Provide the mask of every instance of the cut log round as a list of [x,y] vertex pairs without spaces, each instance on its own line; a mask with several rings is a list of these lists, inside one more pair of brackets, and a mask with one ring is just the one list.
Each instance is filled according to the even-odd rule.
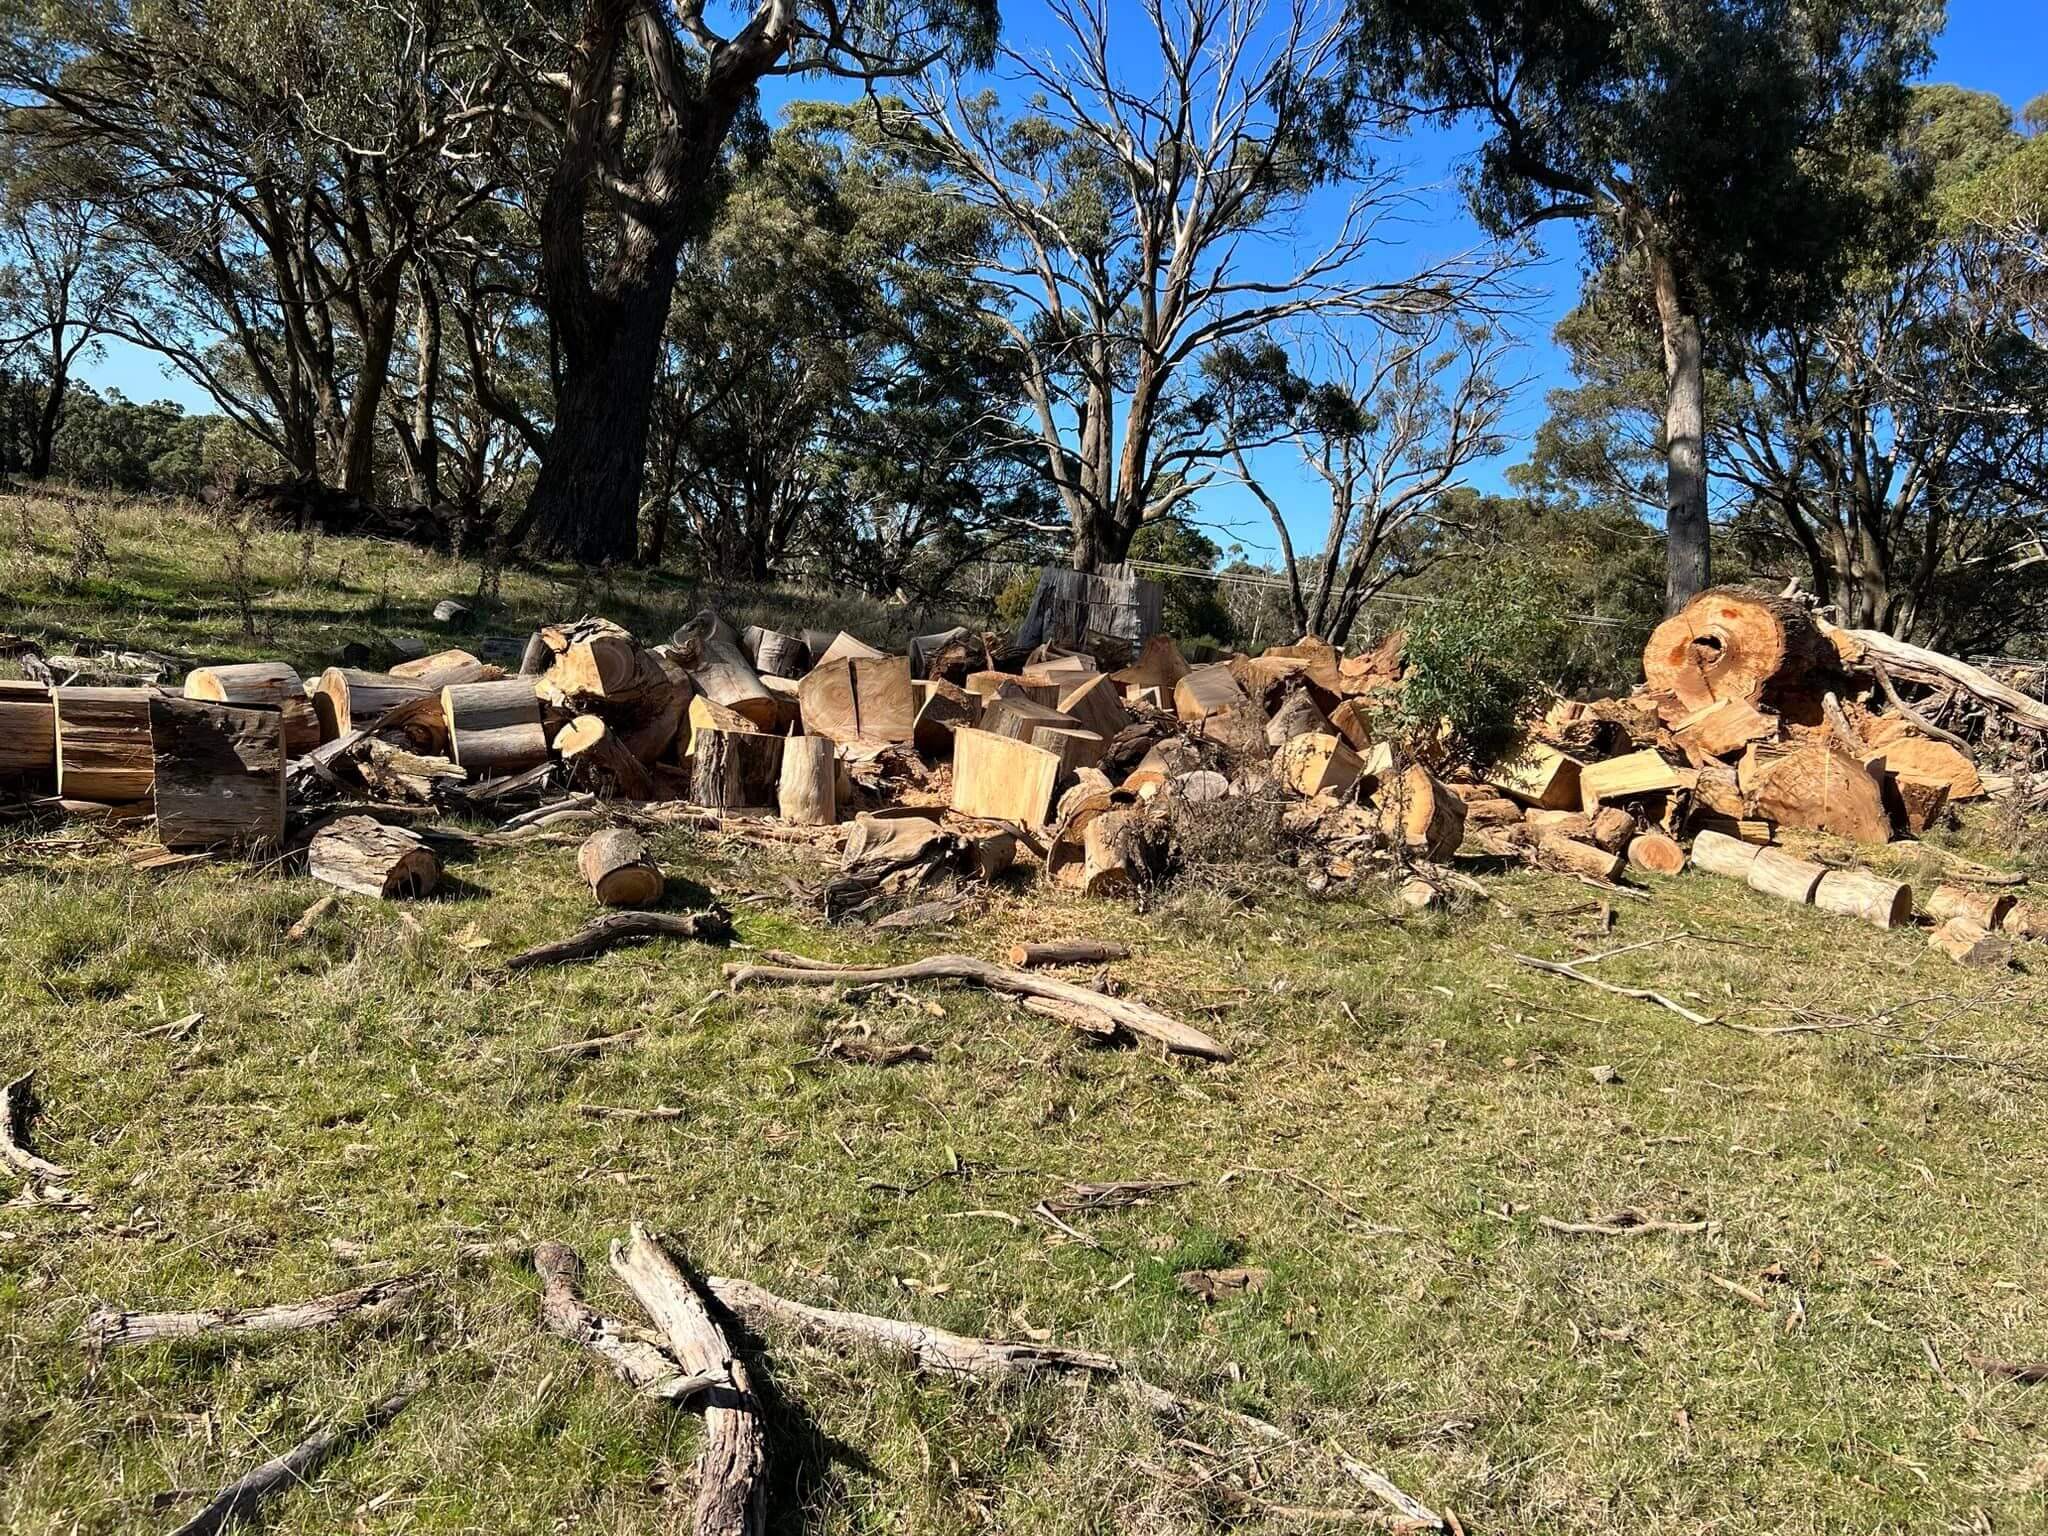
[[1542,834],[1536,844],[1536,857],[1544,866],[1564,872],[1584,875],[1611,882],[1618,879],[1624,868],[1624,862],[1620,855],[1588,843],[1583,843],[1555,832]]
[[283,718],[285,751],[291,756],[300,756],[319,744],[321,738],[320,721],[298,671],[284,662],[259,662],[196,668],[185,678],[183,694],[189,699],[276,709]]
[[1464,836],[1464,801],[1421,764],[1412,764],[1397,777],[1382,781],[1376,793],[1381,829],[1392,839],[1432,860],[1446,859],[1455,853]]
[[785,738],[750,732],[711,729],[698,731],[695,738],[691,798],[695,804],[717,810],[776,809]]
[[809,650],[799,637],[768,630],[761,630],[756,634],[753,652],[755,666],[759,673],[790,679],[800,679],[809,668]]
[[782,740],[778,803],[781,819],[799,826],[830,826],[836,821],[836,767],[833,742],[823,736],[793,736]]
[[1913,911],[1913,893],[1910,885],[1885,879],[1867,870],[1828,870],[1814,890],[1813,904],[1819,909],[1867,922],[1884,929],[1895,928],[1909,921]]
[[282,715],[275,709],[237,707],[193,699],[160,697],[150,699],[154,760],[154,790],[159,838],[167,848],[262,847],[282,842],[285,826],[285,756]]
[[1673,695],[1690,710],[1701,710],[1724,698],[1755,704],[1770,684],[1781,679],[1792,681],[1833,669],[1837,656],[1804,605],[1794,600],[1735,588],[1714,588],[1702,593],[1655,629],[1643,653],[1645,679],[1652,690]]
[[1697,833],[1691,848],[1691,861],[1695,867],[1729,878],[1747,880],[1750,868],[1761,851],[1759,847],[1719,832],[1707,830]]
[[907,657],[878,656],[824,661],[804,676],[798,689],[801,715],[806,734],[830,738],[836,742],[905,743],[912,739],[917,712]]
[[1745,877],[1750,889],[1797,904],[1810,904],[1820,880],[1828,872],[1823,865],[1800,859],[1775,847],[1756,850],[1756,856],[1749,865]]
[[630,753],[601,717],[584,713],[571,720],[555,735],[554,748],[577,785],[599,794],[626,800],[643,801],[655,798],[656,790],[648,768]]
[[2008,892],[1992,891],[1977,891],[1953,884],[1941,884],[1928,895],[1925,910],[1937,923],[1961,919],[1987,931],[1997,929],[2015,904],[2016,898]]
[[324,826],[307,845],[308,871],[314,878],[352,892],[382,899],[427,895],[438,885],[439,863],[418,837],[405,829],[384,825],[368,816],[342,816]]
[[664,875],[651,856],[643,838],[628,829],[610,828],[593,833],[579,848],[576,867],[601,905],[626,908],[647,906],[660,899],[665,887]]
[[1652,830],[1636,834],[1627,844],[1626,857],[1630,866],[1648,873],[1665,876],[1675,875],[1683,872],[1687,862],[1686,850],[1677,841],[1660,831]]
[[1759,811],[1780,825],[1829,832],[1861,842],[1888,843],[1893,830],[1880,785],[1864,766],[1831,742],[1815,741],[1792,753],[1772,759],[1760,758],[1750,794]]
[[41,684],[0,680],[0,781],[29,780],[41,783],[54,783],[57,766],[55,714],[49,688]]
[[964,815],[1035,826],[1043,824],[1049,817],[1062,766],[1058,756],[1035,745],[978,729],[962,729],[955,732],[952,807]]
[[155,776],[150,704],[155,691],[144,688],[65,688],[52,689],[58,792],[63,798],[123,804],[147,799]]
[[547,760],[548,743],[541,719],[540,703],[530,678],[513,678],[456,685],[442,690],[442,711],[449,730],[452,760],[477,779],[520,773]]

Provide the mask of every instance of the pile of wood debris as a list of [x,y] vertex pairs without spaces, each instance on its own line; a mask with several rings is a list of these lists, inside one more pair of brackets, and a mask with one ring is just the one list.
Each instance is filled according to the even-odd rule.
[[[1389,869],[1412,906],[1473,880],[1447,864],[1458,851],[1531,862],[1596,882],[1678,873],[1691,861],[1765,891],[1892,926],[1912,914],[1911,891],[1864,871],[1830,869],[1769,846],[1780,826],[1875,842],[1922,831],[1961,801],[2022,790],[2014,776],[1983,771],[1953,717],[1972,712],[1980,738],[2041,744],[2048,708],[1965,663],[1870,632],[1832,629],[1795,599],[1716,588],[1657,629],[1644,653],[1645,683],[1626,699],[1559,703],[1537,724],[1527,752],[1489,775],[1453,771],[1434,743],[1416,753],[1375,731],[1403,671],[1400,635],[1357,657],[1314,639],[1194,666],[1169,637],[1153,636],[1135,657],[1010,648],[957,629],[890,656],[849,634],[737,631],[710,612],[654,645],[599,617],[540,629],[513,671],[457,649],[377,671],[338,665],[309,680],[276,661],[192,668],[180,688],[0,683],[0,779],[55,790],[17,807],[153,824],[167,860],[230,848],[303,847],[311,874],[349,890],[382,897],[427,892],[439,878],[435,844],[512,839],[598,820],[601,801],[652,818],[841,845],[838,873],[802,893],[831,917],[881,917],[940,876],[988,880],[1033,857],[1047,878],[1095,896],[1138,890],[1175,867],[1177,819],[1190,807],[1232,798],[1285,804],[1279,820],[1313,886]],[[644,905],[662,889],[633,840],[592,841],[582,871],[607,905]],[[1983,932],[2035,920],[2020,904],[1976,916]],[[488,835],[430,825],[441,812],[498,822]],[[1958,951],[1984,947],[1957,928]]]

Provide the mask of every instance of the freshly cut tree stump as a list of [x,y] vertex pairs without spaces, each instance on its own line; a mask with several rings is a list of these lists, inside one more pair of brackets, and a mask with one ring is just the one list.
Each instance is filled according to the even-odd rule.
[[776,809],[785,738],[756,733],[714,729],[698,731],[695,741],[691,795],[693,803],[715,810]]
[[830,826],[836,821],[836,764],[833,741],[823,736],[793,736],[782,739],[778,794],[779,813],[783,820],[799,826]]
[[1044,966],[1091,965],[1127,959],[1131,955],[1128,946],[1114,942],[1086,939],[1071,939],[1015,945],[1008,952],[1011,966],[1026,969]]
[[193,669],[184,680],[184,695],[190,699],[276,709],[283,717],[285,750],[289,756],[300,756],[320,744],[320,720],[298,672],[288,664],[280,662],[255,662]]
[[150,794],[154,777],[154,752],[150,704],[156,692],[145,688],[68,688],[52,689],[58,794],[63,798],[121,804],[145,800]]
[[554,749],[578,784],[603,795],[631,801],[644,801],[656,798],[655,782],[646,766],[630,753],[602,717],[586,714],[575,717],[555,735]]
[[192,699],[157,696],[150,700],[154,756],[154,791],[159,838],[167,848],[256,847],[281,843],[285,827],[285,753],[282,715],[275,709],[238,707]]
[[1062,766],[1058,755],[1031,744],[975,728],[955,731],[952,808],[965,815],[1032,826],[1043,825],[1050,813]]
[[49,688],[43,684],[0,680],[0,781],[23,780],[50,783],[55,781],[57,765],[55,712]]
[[2015,904],[2016,898],[2008,892],[1980,892],[1950,883],[1937,886],[1928,896],[1925,909],[1936,922],[1963,920],[1988,931],[1998,929]]
[[1800,859],[1777,848],[1764,848],[1758,850],[1745,875],[1746,882],[1753,890],[1801,905],[1811,904],[1820,880],[1828,871],[1823,865]]
[[663,874],[651,856],[643,838],[628,829],[613,828],[596,831],[579,847],[577,866],[599,904],[617,908],[645,907],[660,899],[665,886]]
[[1660,831],[1651,830],[1636,834],[1627,844],[1626,857],[1630,866],[1648,873],[1665,876],[1678,875],[1687,866],[1686,850],[1674,839]]
[[1541,864],[1561,872],[1583,875],[1610,882],[1617,880],[1623,871],[1624,861],[1620,855],[1608,849],[1579,841],[1556,832],[1546,832],[1539,837],[1535,846],[1536,857]]
[[1431,860],[1443,860],[1453,855],[1464,838],[1464,801],[1421,764],[1412,764],[1396,778],[1382,779],[1376,793],[1381,828],[1390,838]]
[[1892,929],[1909,921],[1913,911],[1913,893],[1910,885],[1884,879],[1866,870],[1828,870],[1814,890],[1813,905],[1818,909],[1868,922],[1882,929]]
[[1654,630],[1643,655],[1645,678],[1650,689],[1676,696],[1689,710],[1701,710],[1724,698],[1754,704],[1775,681],[1796,682],[1837,669],[1837,656],[1802,602],[1734,588],[1715,588],[1700,594]]
[[382,899],[423,896],[437,887],[440,871],[438,860],[419,838],[405,829],[384,825],[366,815],[339,817],[321,829],[307,845],[308,871],[314,878],[352,892]]
[[1703,830],[1695,836],[1691,850],[1691,861],[1696,867],[1721,876],[1748,881],[1749,869],[1762,850],[1757,846],[1717,831]]
[[540,702],[530,678],[507,679],[456,685],[442,689],[442,708],[451,743],[451,759],[475,779],[515,774],[536,766],[548,759],[549,745],[541,718]]

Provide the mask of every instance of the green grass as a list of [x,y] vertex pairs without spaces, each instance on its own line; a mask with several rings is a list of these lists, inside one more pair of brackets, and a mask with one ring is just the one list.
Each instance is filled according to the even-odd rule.
[[[794,1298],[1109,1351],[1188,1397],[1268,1416],[1301,1440],[1276,1453],[1208,1414],[1162,1429],[1117,1393],[1057,1383],[1011,1392],[951,1384],[770,1330],[759,1358],[773,1390],[773,1529],[824,1533],[1300,1530],[1300,1520],[1228,1507],[1199,1484],[1222,1473],[1272,1505],[1370,1507],[1328,1448],[1354,1453],[1473,1531],[1727,1533],[2018,1531],[2048,1528],[2042,1392],[1984,1378],[1966,1355],[2048,1356],[2040,1171],[2048,1152],[2047,956],[2011,972],[1957,968],[1913,931],[1890,934],[1770,903],[1706,875],[1660,883],[1600,934],[1584,887],[1533,872],[1486,877],[1504,903],[1397,921],[1371,885],[1318,902],[1275,867],[1208,868],[1139,911],[1024,889],[951,930],[883,941],[814,925],[782,895],[800,855],[679,831],[658,840],[663,862],[733,901],[742,944],[848,957],[999,951],[1018,938],[1080,933],[1128,941],[1121,984],[1219,1035],[1238,1059],[1212,1067],[1093,1047],[993,996],[929,988],[850,1000],[811,989],[722,990],[718,950],[671,943],[511,978],[503,957],[588,915],[569,846],[491,851],[452,866],[458,893],[400,907],[349,899],[299,944],[282,934],[321,889],[303,878],[226,863],[148,877],[87,827],[0,831],[0,1075],[36,1068],[35,1149],[72,1169],[83,1212],[0,1206],[0,1532],[166,1529],[255,1462],[409,1380],[422,1389],[396,1423],[269,1509],[266,1530],[297,1533],[687,1530],[697,1420],[630,1397],[590,1359],[537,1328],[535,1278],[513,1257],[462,1258],[465,1246],[558,1237],[582,1251],[598,1305],[631,1314],[602,1257],[634,1218],[661,1229],[703,1270],[749,1277]],[[435,1276],[431,1296],[393,1325],[224,1348],[165,1345],[92,1360],[73,1337],[92,1306],[255,1305],[416,1268]],[[1665,938],[1597,968],[1743,1025],[1856,1025],[1769,1038],[1708,1026],[1517,967],[1512,952],[1561,957]],[[1070,1218],[1101,1246],[1072,1243],[1030,1215],[1072,1180],[1189,1178],[1150,1204]],[[191,629],[66,597],[67,624],[192,649],[234,623],[195,604]],[[1627,1207],[1718,1224],[1701,1237],[1561,1238],[1536,1224]],[[930,1045],[937,1060],[883,1070],[817,1058],[835,1032]],[[1269,1268],[1265,1290],[1207,1306],[1173,1284],[1176,1269],[1221,1263]],[[640,1043],[565,1063],[538,1048],[636,1025]],[[684,1106],[678,1122],[593,1121],[580,1104]],[[282,595],[272,624],[311,645],[320,632]],[[195,1010],[207,1016],[195,1038],[145,1033]],[[1715,1286],[1717,1275],[1764,1294],[1762,1310]]]

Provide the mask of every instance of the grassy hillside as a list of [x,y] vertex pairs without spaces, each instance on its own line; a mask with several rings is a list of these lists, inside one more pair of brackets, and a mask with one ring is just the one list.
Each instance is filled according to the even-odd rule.
[[[947,930],[898,937],[816,926],[788,902],[783,875],[814,876],[802,853],[676,830],[658,840],[663,863],[733,904],[741,945],[844,958],[999,952],[1016,938],[1084,934],[1127,941],[1123,987],[1218,1034],[1237,1060],[1210,1067],[1098,1047],[992,996],[944,989],[725,991],[716,949],[670,942],[559,970],[508,976],[504,957],[588,915],[569,845],[493,850],[454,865],[444,894],[409,906],[347,900],[300,942],[284,934],[322,889],[300,876],[224,863],[152,877],[89,826],[0,827],[0,1079],[36,1070],[35,1150],[69,1168],[78,1209],[10,1204],[19,1179],[0,1180],[0,1531],[34,1533],[166,1530],[255,1463],[407,1382],[420,1390],[396,1423],[269,1509],[273,1534],[688,1530],[698,1419],[636,1398],[536,1322],[537,1282],[514,1251],[547,1236],[579,1248],[600,1307],[632,1313],[602,1256],[633,1218],[665,1231],[696,1264],[808,1301],[1111,1352],[1188,1398],[1266,1416],[1295,1438],[1274,1448],[1211,1412],[1161,1426],[1116,1392],[1055,1383],[1010,1392],[915,1377],[895,1361],[765,1332],[759,1368],[772,1387],[774,1531],[1296,1532],[1377,1508],[1338,1455],[1357,1457],[1472,1531],[1730,1534],[2048,1529],[2042,1391],[1984,1376],[1969,1356],[2048,1357],[2041,1170],[2048,1155],[2047,969],[1959,969],[1912,931],[1884,934],[1690,874],[1618,903],[1608,932],[1586,887],[1531,871],[1483,876],[1497,900],[1427,919],[1395,918],[1371,884],[1318,901],[1272,860],[1217,856],[1143,910],[1019,887]],[[77,587],[10,576],[2,628],[314,662],[363,626],[397,631],[475,575],[410,551],[315,543],[318,595],[291,586],[292,540],[263,545],[262,639],[247,643],[191,520],[137,508],[107,514],[109,561]],[[93,1306],[252,1306],[411,1271],[432,1276],[428,1298],[392,1325],[234,1346],[156,1345],[95,1360],[75,1336]],[[654,583],[606,595],[508,576],[506,625],[587,606],[639,623],[692,606]],[[1516,964],[1624,949],[1598,975],[1667,992],[1719,1021],[1707,1027]],[[1144,1206],[1065,1215],[1084,1243],[1033,1213],[1076,1181],[1186,1179]],[[1713,1226],[1693,1235],[1568,1236],[1543,1227],[1624,1209]],[[1269,1270],[1263,1290],[1209,1303],[1176,1285],[1177,1271],[1230,1264]],[[884,1070],[824,1050],[861,1032],[935,1057]],[[637,1027],[638,1042],[571,1059],[543,1048]],[[592,1119],[590,1106],[680,1107],[674,1121]],[[66,555],[50,531],[27,559],[46,572]],[[1925,881],[1942,856],[1923,850],[1898,863]]]

